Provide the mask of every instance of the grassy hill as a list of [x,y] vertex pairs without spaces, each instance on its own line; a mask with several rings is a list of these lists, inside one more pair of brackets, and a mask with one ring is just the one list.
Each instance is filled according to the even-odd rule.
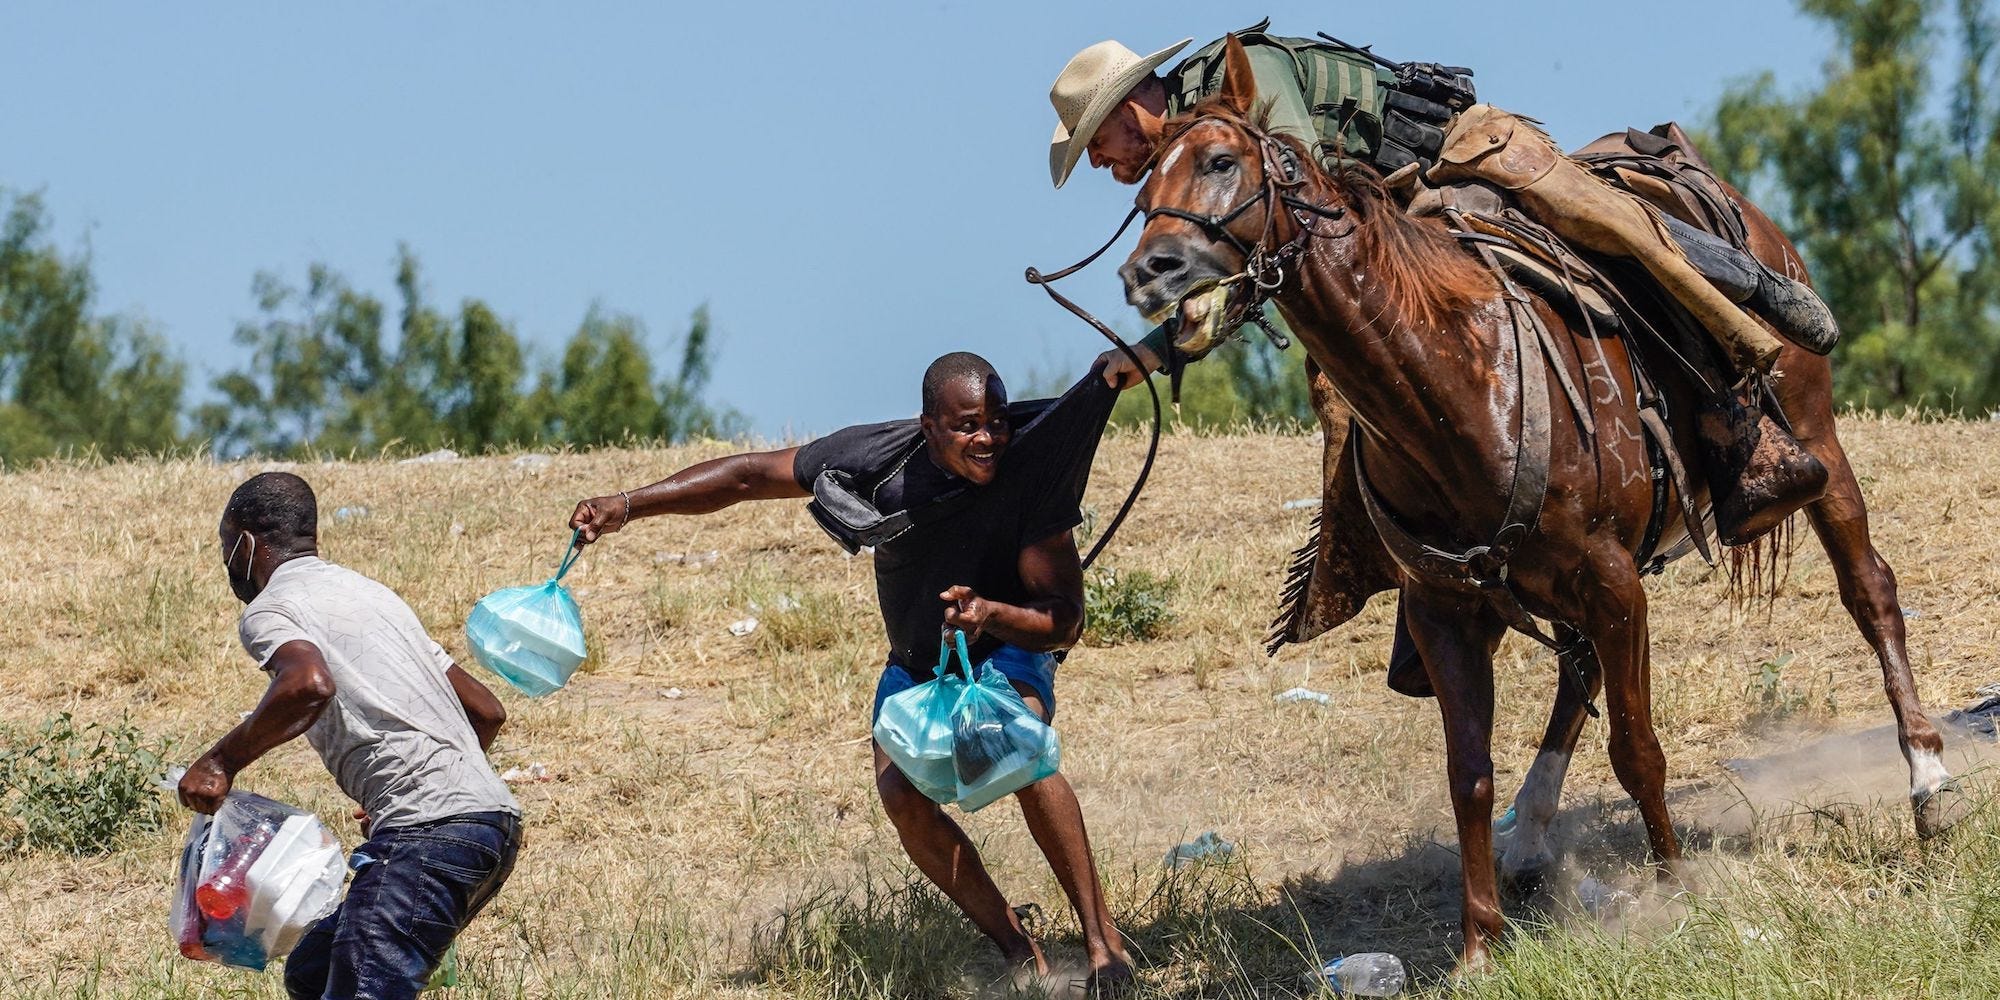
[[[502,689],[512,717],[492,756],[500,769],[543,763],[554,780],[515,786],[528,820],[516,875],[461,943],[466,997],[998,995],[991,949],[907,868],[872,792],[865,725],[882,646],[867,557],[845,559],[795,502],[640,524],[590,550],[568,580],[584,611],[593,657],[567,691],[537,702]],[[1078,649],[1059,673],[1057,721],[1116,911],[1143,960],[1145,989],[1164,996],[1305,994],[1318,957],[1392,950],[1435,988],[1457,947],[1457,866],[1436,710],[1382,686],[1390,614],[1385,598],[1347,628],[1269,660],[1258,649],[1287,551],[1302,539],[1311,513],[1282,506],[1316,490],[1316,437],[1169,436],[1151,488],[1104,563],[1166,578],[1172,621],[1160,639]],[[1988,808],[1944,846],[1915,844],[1893,746],[1870,738],[1814,744],[1889,721],[1874,660],[1839,604],[1831,571],[1805,529],[1775,606],[1735,606],[1719,576],[1687,560],[1651,585],[1657,714],[1684,838],[1697,856],[1690,891],[1653,890],[1637,818],[1607,767],[1602,723],[1587,726],[1560,823],[1571,861],[1561,884],[1509,913],[1520,922],[1497,972],[1465,987],[1467,996],[1987,996],[2000,969],[2000,821]],[[0,476],[0,734],[19,753],[53,715],[132,726],[190,758],[256,702],[264,680],[239,649],[214,526],[230,488],[265,465],[171,461],[46,467]],[[460,625],[482,593],[547,576],[568,537],[560,525],[577,498],[648,482],[727,445],[553,455],[545,465],[504,456],[436,464],[332,463],[291,466],[319,490],[324,554],[399,589],[449,651],[469,662]],[[1858,420],[1845,433],[1873,511],[1876,543],[1898,572],[1922,698],[1938,714],[2000,678],[2000,424]],[[188,962],[175,955],[163,922],[186,814],[163,797],[163,826],[123,833],[110,853],[76,858],[44,849],[0,856],[0,995],[36,997],[282,997],[277,978]],[[965,819],[1011,900],[1038,903],[1058,957],[1079,960],[1072,919],[1011,802]],[[1502,649],[1496,760],[1503,803],[1531,760],[1556,682],[1552,660],[1512,638]],[[352,810],[302,741],[247,770],[239,785],[319,811],[354,846]],[[1108,516],[1135,470],[1143,439],[1119,434],[1102,448],[1092,507]],[[1163,853],[1209,829],[1237,846],[1230,862],[1167,872]],[[1733,779],[1720,761],[1812,746],[1754,784]],[[1572,887],[1582,878],[1637,891],[1637,905],[1585,911]],[[1329,705],[1273,701],[1294,685],[1329,693]],[[744,638],[726,626],[753,615],[762,625]]]

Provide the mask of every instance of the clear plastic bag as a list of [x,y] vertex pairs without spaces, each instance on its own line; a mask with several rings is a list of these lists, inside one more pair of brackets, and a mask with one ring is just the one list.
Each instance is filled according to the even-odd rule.
[[560,582],[581,552],[575,535],[554,577],[541,584],[499,590],[478,601],[467,619],[464,632],[478,662],[527,695],[539,697],[562,688],[587,655],[579,607]]
[[[893,762],[919,791],[940,805],[955,802],[958,796],[952,748],[953,742],[952,717],[965,686],[964,676],[950,669],[951,643],[943,642],[940,649],[940,657],[932,679],[886,698],[874,728],[874,738]],[[962,634],[958,639],[959,655],[965,656]]]
[[286,956],[308,928],[335,909],[346,874],[346,860],[335,836],[317,816],[252,793],[231,792],[214,816],[196,814],[184,846],[168,924],[182,956],[261,971],[270,959]]
[[953,714],[953,753],[957,804],[968,814],[1058,772],[1060,765],[1060,741],[1056,731],[1033,713],[1001,672],[987,664],[980,665],[976,682],[965,686]]

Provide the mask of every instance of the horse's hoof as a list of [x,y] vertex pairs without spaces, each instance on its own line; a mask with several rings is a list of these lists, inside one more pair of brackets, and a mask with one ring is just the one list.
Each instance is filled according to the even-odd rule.
[[1941,836],[1971,813],[1973,807],[1971,799],[1955,779],[1948,779],[1934,790],[1911,796],[1919,839],[1928,840]]
[[1489,952],[1482,948],[1478,952],[1462,953],[1458,962],[1451,975],[1451,981],[1456,985],[1463,985],[1492,971],[1494,967]]
[[1531,899],[1549,889],[1557,866],[1552,857],[1545,855],[1516,866],[1503,865],[1500,873],[1501,887],[1509,896],[1518,901]]

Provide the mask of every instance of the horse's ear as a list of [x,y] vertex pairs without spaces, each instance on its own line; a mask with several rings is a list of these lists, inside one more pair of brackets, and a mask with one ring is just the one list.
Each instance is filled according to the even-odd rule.
[[1224,71],[1221,88],[1215,100],[1239,117],[1248,118],[1257,98],[1254,76],[1245,48],[1233,33],[1226,37],[1224,47]]

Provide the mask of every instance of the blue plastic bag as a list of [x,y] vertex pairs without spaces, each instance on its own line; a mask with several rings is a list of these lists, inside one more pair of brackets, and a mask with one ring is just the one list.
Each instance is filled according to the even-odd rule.
[[[1060,742],[1056,732],[1030,710],[1004,675],[988,663],[972,667],[963,632],[955,632],[943,645],[933,679],[885,699],[873,733],[878,744],[918,790],[933,800],[972,812],[1057,772],[1060,765]],[[950,660],[954,649],[964,673],[952,672]]]
[[587,655],[578,605],[560,581],[581,553],[576,533],[555,575],[543,584],[508,588],[490,594],[476,604],[464,625],[468,642],[478,662],[527,695],[539,697],[562,688]]
[[952,714],[952,741],[957,805],[968,814],[1058,772],[1060,765],[1060,742],[1056,731],[1031,711],[1003,674],[987,662],[978,669],[976,682],[966,685]]
[[[885,699],[873,731],[875,740],[912,785],[936,803],[947,804],[957,800],[956,776],[952,753],[952,716],[965,685],[964,675],[950,670],[951,643],[941,642],[939,662],[934,671],[934,678]],[[962,633],[958,639],[958,651],[962,661],[966,656]]]

